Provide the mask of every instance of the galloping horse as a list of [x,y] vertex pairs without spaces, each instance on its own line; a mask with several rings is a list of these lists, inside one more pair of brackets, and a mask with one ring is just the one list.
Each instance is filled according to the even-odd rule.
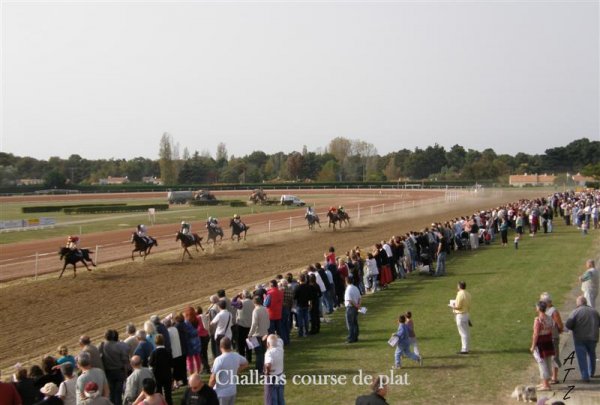
[[336,223],[339,222],[340,222],[340,227],[341,229],[342,221],[337,213],[330,211],[326,214],[329,219],[328,227],[331,227],[332,223],[334,232],[336,229]]
[[132,233],[131,241],[132,245],[134,242],[135,247],[132,251],[132,262],[134,259],[134,253],[138,251],[140,256],[142,256],[142,252],[144,261],[146,257],[150,252],[153,246],[158,246],[157,240],[149,236],[148,235],[147,239],[140,236],[135,232]]
[[313,214],[309,215],[310,214],[305,214],[305,218],[307,221],[309,230],[313,230],[315,227],[315,223],[319,225],[319,226],[321,229],[320,220],[317,214]]
[[204,249],[201,244],[202,237],[195,233],[190,234],[192,235],[185,234],[179,231],[177,232],[175,242],[180,241],[183,249],[182,260],[183,262],[186,252],[191,260],[192,257],[188,249],[190,246],[194,246],[197,252],[198,250],[198,245],[203,251]]
[[348,226],[350,226],[350,217],[347,212],[344,211],[340,212],[338,210],[338,215],[340,222],[340,226],[341,228],[342,223],[347,223]]
[[82,262],[88,271],[91,271],[86,262],[87,260],[95,267],[96,265],[89,256],[92,252],[88,249],[79,249],[79,252],[73,251],[67,247],[63,247],[59,249],[60,260],[64,260],[64,265],[60,274],[58,278],[61,278],[64,272],[67,265],[73,265],[74,277],[75,279],[76,275],[76,263]]
[[248,226],[242,222],[238,223],[232,219],[230,221],[230,228],[232,228],[232,232],[231,239],[233,240],[235,236],[237,236],[237,240],[239,243],[241,236],[242,232],[244,241],[246,238],[246,233],[249,228],[249,226]]
[[222,241],[222,239],[224,235],[222,228],[218,226],[216,227],[207,226],[208,231],[207,244],[212,239],[215,247],[217,242],[217,237],[220,237],[219,241],[219,245]]

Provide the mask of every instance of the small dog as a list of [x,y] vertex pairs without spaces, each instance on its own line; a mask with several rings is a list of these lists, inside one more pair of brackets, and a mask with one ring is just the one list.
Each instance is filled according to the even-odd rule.
[[517,401],[530,402],[537,402],[537,397],[536,390],[535,386],[517,385],[510,397],[519,400]]

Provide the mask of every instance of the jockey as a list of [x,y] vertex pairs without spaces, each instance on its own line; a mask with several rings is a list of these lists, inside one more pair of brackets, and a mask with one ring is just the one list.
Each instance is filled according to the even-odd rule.
[[207,222],[206,226],[211,228],[214,229],[218,227],[218,219],[215,217],[209,217]]
[[147,243],[150,243],[151,241],[147,234],[147,230],[145,225],[144,224],[140,224],[138,225],[137,226],[137,235],[141,238]]
[[338,214],[341,218],[342,217],[345,215],[345,211],[343,206],[340,205],[338,208]]
[[191,224],[188,223],[184,221],[181,222],[181,227],[180,231],[185,235],[187,235],[191,233]]
[[78,236],[73,236],[69,235],[67,239],[66,247],[72,252],[78,255],[81,255],[81,252],[78,246],[80,240]]
[[305,216],[305,217],[312,216],[310,217],[314,216],[314,212],[312,207],[310,206],[308,206],[307,209]]
[[245,226],[241,221],[241,219],[240,215],[236,214],[234,214],[233,219],[234,223],[236,223],[240,228],[240,229],[244,230]]
[[335,206],[331,206],[329,209],[329,212],[333,214],[336,214],[337,212],[337,208],[336,210]]

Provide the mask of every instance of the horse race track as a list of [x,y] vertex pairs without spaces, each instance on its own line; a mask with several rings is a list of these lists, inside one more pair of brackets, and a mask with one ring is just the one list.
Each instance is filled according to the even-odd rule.
[[[56,273],[38,280],[25,279],[0,284],[0,360],[0,369],[5,369],[16,363],[48,353],[54,354],[56,347],[62,343],[74,348],[78,337],[83,333],[99,338],[108,327],[122,331],[129,320],[138,324],[152,313],[163,314],[180,309],[190,303],[206,305],[208,296],[225,287],[229,297],[243,287],[266,281],[272,277],[289,271],[296,273],[306,265],[323,259],[323,253],[330,246],[335,246],[339,254],[358,244],[365,250],[384,238],[427,226],[433,221],[442,221],[455,216],[472,214],[473,210],[494,206],[500,203],[539,194],[541,191],[527,192],[512,195],[495,193],[490,197],[465,198],[453,203],[444,203],[402,210],[385,216],[368,217],[348,228],[333,232],[324,228],[315,232],[307,231],[267,233],[251,228],[246,242],[228,243],[195,255],[194,260],[180,261],[180,251],[163,251],[173,247],[169,241],[161,241],[160,253],[154,253],[144,262],[119,261],[109,265],[102,265],[91,272],[79,271],[76,279],[71,278],[73,272],[66,272],[61,280],[56,279]],[[129,237],[131,231],[120,231],[99,235],[86,235],[86,240],[98,237],[100,241]],[[2,255],[9,254],[13,246],[2,246]],[[361,202],[366,197],[354,195],[350,198]],[[267,214],[288,217],[290,212]],[[246,217],[247,224],[252,225],[254,218]],[[45,242],[55,246],[63,240]],[[130,255],[131,247],[127,245],[125,251]],[[168,225],[169,231],[173,231],[173,225]],[[373,203],[380,200],[371,198]]]

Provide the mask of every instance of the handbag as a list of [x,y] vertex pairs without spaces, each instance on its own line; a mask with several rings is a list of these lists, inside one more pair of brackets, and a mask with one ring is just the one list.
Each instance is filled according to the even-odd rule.
[[[215,339],[217,342],[221,342],[219,341],[226,335],[224,334],[220,334],[216,336]],[[225,328],[225,332],[226,332],[229,326],[231,319],[232,316],[230,312],[229,314],[229,318],[227,324]]]

